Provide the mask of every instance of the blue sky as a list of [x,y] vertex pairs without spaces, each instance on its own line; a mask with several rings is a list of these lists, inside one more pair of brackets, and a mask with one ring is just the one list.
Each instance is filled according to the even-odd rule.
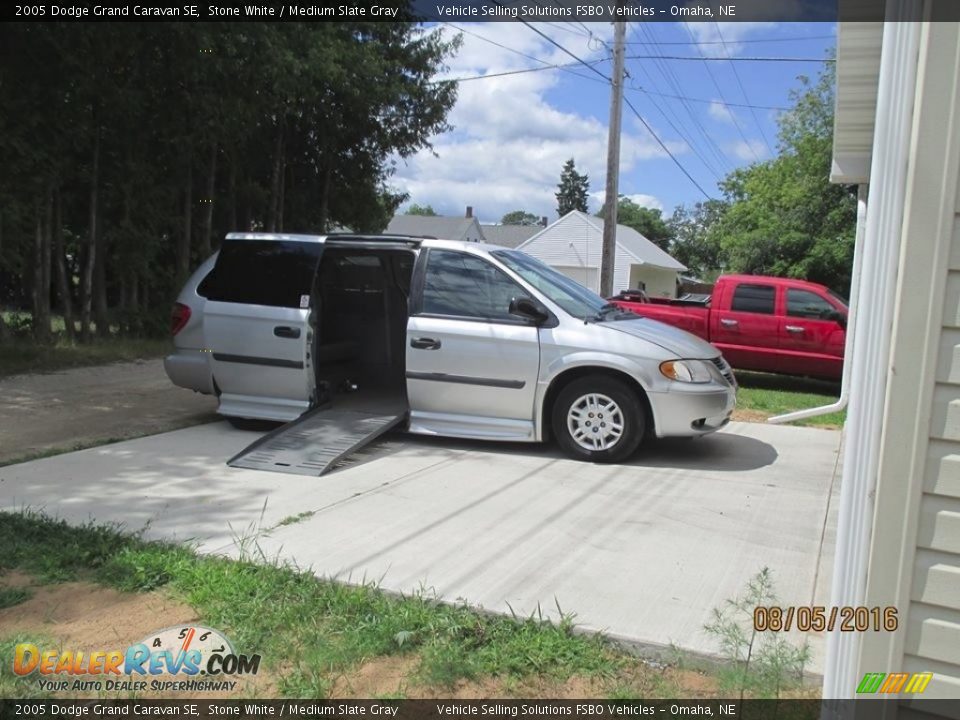
[[[521,70],[574,62],[568,54],[520,22],[455,23],[435,25],[429,31],[452,35],[462,31],[463,45],[441,78],[485,77],[461,82],[458,100],[449,117],[454,129],[433,139],[433,149],[398,162],[392,185],[409,193],[411,203],[429,204],[441,215],[461,215],[469,204],[483,223],[496,223],[505,212],[520,208],[556,220],[554,193],[564,161],[573,156],[579,171],[589,174],[592,212],[603,203],[610,88],[599,76],[582,66],[486,77]],[[625,95],[692,178],[711,197],[721,197],[716,182],[734,168],[772,157],[777,147],[776,109],[790,106],[789,92],[799,86],[797,75],[815,76],[823,65],[813,62],[782,62],[673,60],[628,58]],[[627,23],[626,55],[665,55],[743,58],[752,57],[821,58],[836,44],[834,23],[662,23]],[[621,151],[620,192],[669,216],[676,205],[704,200],[704,196],[625,105]],[[610,23],[532,23],[536,29],[593,66],[607,77],[612,73]]]

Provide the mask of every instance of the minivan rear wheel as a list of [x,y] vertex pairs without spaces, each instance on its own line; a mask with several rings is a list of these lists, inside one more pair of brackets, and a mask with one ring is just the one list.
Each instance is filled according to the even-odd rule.
[[576,379],[560,392],[552,411],[552,428],[559,445],[568,455],[576,459],[607,463],[619,462],[631,456],[642,441],[645,430],[645,414],[639,397],[626,383],[611,377],[596,375]]

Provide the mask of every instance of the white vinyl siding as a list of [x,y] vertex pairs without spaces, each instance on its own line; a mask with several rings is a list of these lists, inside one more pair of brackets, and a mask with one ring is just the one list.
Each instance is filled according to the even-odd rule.
[[882,444],[874,494],[869,498],[875,507],[864,601],[868,605],[895,605],[900,613],[897,633],[866,633],[861,636],[857,672],[931,672],[935,675],[921,698],[960,698],[960,182],[960,26],[954,23],[922,23],[920,27],[915,95],[900,241],[898,276],[885,402],[882,408]]
[[930,443],[927,449],[923,487],[917,523],[916,554],[910,596],[911,600],[904,649],[905,659],[912,668],[936,662],[934,681],[923,696],[960,697],[960,197],[957,197],[950,262],[945,286],[942,327],[939,339],[930,422]]
[[569,278],[598,293],[599,283],[599,268],[563,266],[558,265],[553,267]]

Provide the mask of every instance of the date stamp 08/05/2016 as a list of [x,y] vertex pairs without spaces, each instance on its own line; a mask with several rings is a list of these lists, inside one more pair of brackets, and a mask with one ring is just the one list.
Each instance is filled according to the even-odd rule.
[[898,627],[898,612],[896,607],[864,606],[834,606],[829,608],[825,606],[757,606],[753,613],[753,626],[756,631],[787,632],[794,630],[802,632],[818,632],[838,630],[842,632],[895,632]]

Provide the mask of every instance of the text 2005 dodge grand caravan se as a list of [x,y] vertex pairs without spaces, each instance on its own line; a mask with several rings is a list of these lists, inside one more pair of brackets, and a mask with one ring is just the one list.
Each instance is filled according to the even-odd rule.
[[714,346],[684,331],[618,309],[574,281],[520,251],[482,244],[393,236],[228,234],[219,252],[196,271],[180,294],[172,317],[176,351],[164,360],[167,373],[175,384],[219,397],[219,412],[232,420],[247,418],[289,421],[312,409],[331,406],[373,412],[384,406],[405,412],[408,432],[464,438],[534,442],[554,438],[572,458],[615,463],[630,456],[645,437],[699,436],[726,425],[735,404],[736,383],[728,365]]

